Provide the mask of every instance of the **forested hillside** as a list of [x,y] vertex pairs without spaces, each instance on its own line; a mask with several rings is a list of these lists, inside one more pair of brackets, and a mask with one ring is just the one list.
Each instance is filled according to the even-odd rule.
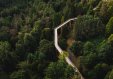
[[[78,18],[74,24],[72,25],[73,29],[69,30],[69,28],[67,33],[67,28],[63,29],[64,33],[61,37],[59,44],[62,48],[66,50],[68,48],[75,56],[75,57],[79,59],[79,67],[80,71],[85,79],[113,79],[113,1],[111,0],[0,0],[0,79],[76,79],[74,75],[77,75],[74,71],[65,61],[63,56],[59,55],[59,53],[56,49],[54,45],[54,28],[69,19],[77,17]],[[69,37],[73,38],[74,42],[70,47],[66,42]]]

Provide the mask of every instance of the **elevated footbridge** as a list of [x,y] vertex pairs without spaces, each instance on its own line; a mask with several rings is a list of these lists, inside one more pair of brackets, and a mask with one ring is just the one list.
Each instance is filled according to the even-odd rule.
[[[63,26],[64,28],[66,24],[72,22],[72,21],[76,21],[78,19],[76,18],[72,18],[68,20],[63,23],[54,29],[54,43],[56,48],[61,55],[63,55],[65,53],[63,49],[60,47],[58,43],[59,42],[58,38],[59,40],[58,35],[58,30],[62,28]],[[80,77],[80,79],[84,79],[84,78],[77,67],[76,66],[74,62],[74,58],[72,53],[69,51],[67,51],[69,55],[70,56],[65,56],[65,59],[68,64],[73,68],[76,73],[78,73],[78,74]]]

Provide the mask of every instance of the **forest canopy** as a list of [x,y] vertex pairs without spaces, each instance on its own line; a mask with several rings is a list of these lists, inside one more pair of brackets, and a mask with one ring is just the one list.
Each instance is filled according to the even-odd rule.
[[[113,79],[113,1],[111,0],[56,0],[0,0],[0,79],[75,79],[76,76],[77,78],[78,73],[74,72],[73,68],[68,65],[64,59],[64,57],[59,54],[54,45],[54,28],[71,18],[78,18],[77,20],[67,25],[59,31],[59,44],[63,50],[68,51],[70,51],[76,58],[77,66],[81,73],[85,79]],[[68,43],[68,39],[71,39],[71,43],[70,40]]]

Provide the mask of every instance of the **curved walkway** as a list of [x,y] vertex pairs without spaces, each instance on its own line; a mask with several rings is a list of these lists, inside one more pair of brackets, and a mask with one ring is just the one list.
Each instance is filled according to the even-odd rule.
[[[54,29],[54,40],[55,46],[58,51],[62,56],[63,52],[63,51],[58,44],[58,32],[57,34],[58,29],[59,29],[68,23],[72,21],[77,20],[77,18],[72,18],[68,20],[63,23]],[[69,57],[65,57],[66,62],[73,68],[75,72],[76,72],[80,75],[80,79],[84,79],[82,75],[79,71],[78,69],[72,61],[74,60],[70,58],[74,58],[70,56],[72,55],[67,56]],[[67,51],[70,53],[72,52]]]

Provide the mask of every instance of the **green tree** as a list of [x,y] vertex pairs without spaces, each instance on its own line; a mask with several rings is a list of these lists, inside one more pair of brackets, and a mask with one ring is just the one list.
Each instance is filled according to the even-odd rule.
[[107,64],[103,63],[102,64],[100,63],[98,64],[94,67],[94,73],[96,73],[95,76],[95,78],[104,79],[104,78],[106,75],[110,68]]
[[109,79],[110,70],[106,75],[104,79]]
[[1,18],[0,21],[0,25],[3,26],[10,26],[11,19],[9,18],[11,17],[6,17],[8,18]]
[[106,26],[106,35],[108,36],[113,33],[113,18],[112,16]]
[[111,34],[108,39],[108,43],[112,45],[113,47],[113,34]]
[[107,11],[108,7],[109,7],[107,2],[102,2],[99,13],[99,17],[100,15],[103,20],[103,22],[107,22],[107,20],[109,20]]
[[91,69],[99,62],[99,60],[96,54],[96,53],[91,52],[91,53],[88,54],[83,61],[84,61],[84,64],[86,68]]
[[89,15],[85,15],[83,16],[79,16],[74,26],[73,33],[73,37],[78,40],[84,40],[95,37],[95,36],[104,34],[105,29],[104,31],[105,28],[103,24],[99,18],[98,17],[94,17]]
[[109,75],[109,79],[112,79],[113,77],[113,69]]
[[42,31],[41,35],[41,39],[46,39],[51,41],[53,38],[52,37],[53,35],[51,34],[53,34],[51,29],[49,28],[44,28]]
[[83,45],[81,41],[75,41],[71,47],[70,48],[71,51],[77,56],[81,55],[82,53],[82,51]]
[[45,79],[65,79],[64,72],[65,72],[66,64],[63,60],[59,60],[61,61],[55,62],[50,63],[47,69],[46,70],[45,75],[46,73]]
[[44,53],[42,54],[41,55],[45,54],[43,55],[45,55],[45,58],[43,59],[50,61],[55,61],[57,58],[57,54],[56,50],[54,46],[54,43],[44,39],[42,40],[41,40],[39,44],[39,48],[38,52],[40,53]]
[[64,19],[66,20],[70,18],[74,17],[75,13],[74,15],[75,11],[74,2],[73,0],[67,0],[66,5],[63,10]]
[[67,49],[67,46],[66,39],[60,39],[59,41],[59,45],[63,50]]
[[97,10],[95,11],[96,15],[97,13],[99,17],[101,17],[102,20],[105,25],[113,15],[113,1],[100,1],[98,7],[97,5]]
[[35,51],[37,47],[37,43],[35,39],[31,34],[27,33],[26,32],[23,39],[24,43],[24,46],[26,50],[26,52],[34,52]]
[[98,48],[98,56],[100,60],[108,64],[112,64],[112,63],[113,59],[112,61],[113,52],[112,54],[113,49],[111,45],[109,43],[108,44],[106,40],[105,42],[101,44]]
[[56,13],[52,16],[53,28],[58,26],[61,22],[61,13],[59,12],[57,13]]
[[12,79],[29,79],[31,78],[27,75],[29,74],[25,74],[27,73],[23,70],[19,70],[14,72],[13,72],[10,77]]
[[[16,57],[15,53],[12,52],[10,48],[11,48],[10,44],[7,42],[0,42],[0,61],[1,59],[0,64],[1,71],[8,72],[10,72],[14,70],[16,66],[17,62],[17,55]],[[7,68],[7,66],[8,66],[8,67]]]
[[18,70],[13,72],[10,76],[11,79],[31,79],[31,74],[32,76],[31,71],[31,65],[26,61],[22,61],[24,62],[20,62],[18,65]]
[[56,62],[51,62],[47,68],[45,74],[45,79],[65,79],[72,78],[74,75],[74,71],[72,67],[68,65],[67,64],[64,59],[61,59]]
[[[37,43],[36,39],[29,33],[19,33],[18,37],[19,37],[18,43],[17,41],[16,44],[16,54],[18,55],[19,59],[20,60],[24,60],[27,56],[28,53],[33,52],[31,53],[35,52],[36,49],[38,44]],[[20,52],[20,50],[21,50],[21,51]]]
[[3,41],[9,41],[10,40],[10,36],[9,32],[6,32],[6,30],[2,31],[1,29],[0,34],[0,40]]
[[[88,73],[86,70],[85,74],[87,74],[86,77],[86,78],[93,79],[99,79],[97,78],[102,79],[104,79],[106,75],[110,68],[109,65],[108,65],[104,63],[99,63],[95,65],[93,69],[87,71],[89,71]],[[109,79],[108,77],[107,79]]]
[[29,33],[35,38],[37,45],[39,43],[40,39],[41,30],[42,30],[44,26],[41,20],[39,20],[35,22],[34,25],[34,26],[31,32]]
[[71,66],[67,66],[65,69],[65,70],[64,74],[66,79],[69,79],[73,77],[74,75],[74,71],[72,67]]
[[84,44],[83,49],[83,55],[86,55],[92,52],[92,53],[95,52],[95,47],[93,43],[88,41]]

